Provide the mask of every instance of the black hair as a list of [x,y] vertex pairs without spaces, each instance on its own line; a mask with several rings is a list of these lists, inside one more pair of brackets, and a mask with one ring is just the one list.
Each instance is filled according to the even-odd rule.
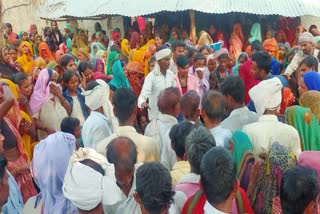
[[220,54],[217,59],[219,60],[222,59],[229,59],[230,58],[228,54],[224,53],[222,54]]
[[60,60],[60,63],[62,68],[67,66],[68,64],[71,60],[75,61],[75,60],[71,55],[67,54],[65,55],[63,55]]
[[179,55],[176,60],[176,62],[177,66],[181,68],[185,68],[185,66],[189,65],[189,58],[187,56],[183,55]]
[[0,155],[0,183],[3,183],[3,179],[6,172],[7,161],[3,155]]
[[256,40],[252,42],[251,45],[251,51],[255,50],[256,51],[262,51],[263,49],[263,47],[262,42],[261,42],[257,40]]
[[202,125],[199,125],[195,126],[187,137],[185,146],[186,152],[191,168],[191,172],[195,173],[196,174],[200,174],[200,166],[203,155],[209,151],[212,148],[216,146],[216,143],[214,138],[210,131],[203,126]]
[[118,53],[122,52],[121,51],[119,46],[117,45],[112,45],[110,48],[110,52],[114,51]]
[[318,66],[319,62],[318,62],[317,58],[316,58],[313,56],[308,56],[302,60],[299,65],[299,67],[304,64],[305,65],[309,68],[310,68],[314,67],[316,72],[317,70],[318,72]]
[[18,48],[16,46],[12,45],[7,48],[8,51],[13,50],[17,52],[18,50]]
[[79,65],[78,66],[78,70],[80,75],[82,75],[85,71],[85,70],[89,69],[93,69],[93,68],[92,64],[86,61],[82,62],[81,61]]
[[156,58],[157,57],[153,56],[151,57],[150,57],[148,61],[148,62],[149,67],[151,63],[156,62]]
[[199,49],[199,53],[202,53],[203,50],[207,50],[209,53],[210,48],[208,46],[204,45],[205,46],[201,46]]
[[18,142],[16,135],[13,132],[5,120],[1,120],[0,125],[1,134],[4,136],[5,136],[5,138],[3,142],[3,146],[4,150],[8,150],[16,147]]
[[108,162],[125,170],[129,171],[134,170],[135,166],[137,162],[137,150],[136,146],[132,140],[126,137],[118,137],[110,142],[107,146],[106,151],[106,155]]
[[262,51],[256,51],[252,56],[252,61],[256,62],[258,68],[262,70],[267,74],[269,74],[271,69],[272,59],[268,52]]
[[198,53],[194,55],[194,62],[198,61],[199,60],[205,60],[205,56],[203,54],[199,53]]
[[28,79],[28,77],[25,73],[21,72],[15,74],[13,74],[11,80],[16,84],[19,86],[26,80]]
[[60,125],[60,128],[62,132],[68,133],[74,135],[75,130],[79,125],[80,127],[80,120],[77,118],[69,117],[65,117],[62,121]]
[[100,173],[104,176],[105,174],[105,172],[101,165],[94,161],[90,159],[85,159],[79,162],[91,168]]
[[95,87],[99,86],[99,83],[95,80],[91,80],[91,81],[87,83],[86,91],[93,90]]
[[187,57],[189,58],[193,57],[196,52],[197,54],[197,50],[194,48],[190,48],[192,47],[188,48],[187,53]]
[[189,134],[191,131],[193,127],[193,125],[191,122],[187,121],[184,121],[180,123],[173,126],[170,131],[169,134],[170,139],[173,146],[173,149],[178,157],[182,159],[185,153],[185,142],[186,138]]
[[234,186],[237,180],[236,175],[236,165],[234,160],[232,156],[228,150],[223,147],[216,147],[209,150],[204,156],[201,162],[200,173],[200,180],[207,198],[208,202],[211,204],[218,204],[226,201],[234,189]]
[[98,32],[102,30],[102,27],[100,23],[98,22],[97,21],[94,25],[95,32]]
[[217,122],[222,120],[225,111],[226,105],[226,104],[224,96],[220,92],[212,90],[209,90],[205,95],[203,98],[202,103],[201,101],[202,108],[210,120],[213,121]]
[[160,211],[165,208],[169,208],[171,203],[173,203],[173,197],[175,193],[172,188],[172,179],[169,172],[161,163],[155,162],[146,163],[139,167],[136,173],[136,191],[145,209],[151,214],[160,213]]
[[176,40],[178,41],[173,42],[172,47],[171,47],[173,52],[176,51],[177,48],[180,47],[184,48],[185,50],[186,46],[186,43],[180,40]]
[[310,202],[314,201],[316,203],[316,199],[319,193],[319,186],[317,172],[313,170],[308,167],[300,166],[295,166],[284,171],[281,182],[280,191],[281,206],[282,208],[283,214],[299,214],[304,213],[304,211]]
[[234,101],[240,104],[243,104],[244,100],[245,92],[245,86],[243,80],[238,76],[229,76],[222,82],[221,87],[220,89],[223,95],[228,96],[228,95],[232,97]]
[[309,28],[309,32],[311,33],[312,29],[316,28],[317,30],[317,26],[313,24],[313,26],[312,24]]
[[120,88],[115,91],[112,100],[113,107],[116,115],[115,115],[118,119],[120,123],[125,122],[129,119],[136,109],[137,102],[137,98],[136,95],[132,89],[126,88]]
[[68,84],[71,79],[73,76],[77,76],[77,75],[74,71],[68,70],[64,72],[62,76],[62,81],[63,79],[64,84]]
[[10,23],[5,23],[5,25],[4,23],[5,27],[12,29],[12,24]]

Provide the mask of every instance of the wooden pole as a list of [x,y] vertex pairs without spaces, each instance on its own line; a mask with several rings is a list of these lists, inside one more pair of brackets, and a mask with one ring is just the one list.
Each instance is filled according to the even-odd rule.
[[190,22],[190,39],[195,46],[197,41],[196,31],[195,16],[195,11],[193,10],[189,10]]
[[1,24],[0,29],[0,45],[1,49],[5,47],[5,42],[3,30],[4,30],[3,27],[3,2],[4,1],[0,0],[0,26]]

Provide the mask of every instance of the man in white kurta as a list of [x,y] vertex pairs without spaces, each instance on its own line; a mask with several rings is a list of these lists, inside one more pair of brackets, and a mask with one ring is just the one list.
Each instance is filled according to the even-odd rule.
[[252,143],[253,147],[253,152],[255,156],[262,154],[268,154],[273,143],[278,143],[286,147],[295,154],[298,159],[301,152],[300,141],[299,134],[295,128],[286,124],[279,122],[276,114],[280,106],[282,98],[281,90],[283,86],[278,78],[273,78],[268,80],[263,81],[254,87],[249,91],[250,98],[254,102],[256,110],[258,115],[263,115],[259,117],[258,122],[257,122],[244,126],[243,130],[249,137]]
[[[160,50],[155,54],[157,62],[153,71],[152,71],[146,76],[141,93],[138,99],[138,107],[142,109],[148,108],[148,112],[149,120],[155,119],[158,116],[159,112],[157,105],[158,97],[161,91],[162,91],[166,88],[174,86],[174,80],[175,76],[173,72],[169,70],[171,56],[171,52],[169,48],[165,48]],[[149,101],[147,104],[147,99]]]

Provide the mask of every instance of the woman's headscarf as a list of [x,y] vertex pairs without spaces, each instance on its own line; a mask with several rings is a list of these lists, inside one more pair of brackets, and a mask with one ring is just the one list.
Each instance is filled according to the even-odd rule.
[[253,159],[253,147],[248,135],[241,131],[236,131],[235,133],[234,131],[232,138],[233,144],[233,148],[232,155],[235,161],[237,169],[237,177],[241,178],[243,175],[247,162],[249,159]]
[[213,41],[210,35],[205,31],[201,31],[200,34],[197,45],[199,46],[197,47],[206,46],[207,46],[213,43]]
[[26,46],[29,50],[30,54],[29,56],[23,53],[16,61],[23,69],[25,73],[29,75],[34,65],[33,56],[33,51],[32,46],[29,42],[25,41],[20,44],[19,49],[21,49],[21,50]]
[[61,50],[57,50],[55,53],[55,60],[58,62],[60,62],[61,57],[66,54]]
[[317,171],[319,184],[320,184],[320,151],[305,151],[301,153],[299,157],[298,162],[300,166],[306,166],[313,169],[313,170]]
[[65,29],[67,29],[71,32],[69,33],[74,33],[74,29],[72,27],[70,23],[65,23],[64,28]]
[[95,61],[96,61],[95,65],[94,72],[98,72],[98,65],[102,65],[102,71],[104,74],[105,70],[105,66],[103,62],[100,58],[96,58]]
[[116,88],[131,88],[130,84],[124,73],[121,63],[120,59],[119,59],[115,61],[112,66],[112,73],[113,77],[109,84],[115,87]]
[[313,90],[320,91],[320,74],[318,72],[314,71],[310,71],[305,73],[304,74],[303,76],[305,84],[308,89],[309,90]]
[[290,125],[292,126],[298,131],[301,141],[302,150],[307,151],[305,150],[310,150],[319,151],[320,149],[320,128],[319,123],[317,119],[312,113],[310,109],[300,106],[294,106],[287,108],[287,109],[285,113],[286,117],[286,122]]
[[87,52],[89,52],[88,41],[87,35],[85,34],[86,36],[86,41],[83,40],[81,36],[81,33],[85,33],[86,32],[83,30],[81,30],[78,35],[77,37],[78,47],[78,51],[81,49],[83,49]]
[[141,81],[144,76],[144,71],[142,66],[137,62],[129,62],[126,66],[127,71],[128,75],[129,82],[134,92],[136,93],[137,97],[140,95],[142,88],[142,86]]
[[249,57],[247,53],[243,52],[241,52],[238,57],[236,61],[236,64],[233,68],[233,73],[238,76],[239,74],[239,68],[242,64],[241,65],[240,60],[243,56],[244,57],[246,58],[246,62],[249,58]]
[[47,69],[55,70],[56,67],[60,67],[60,66],[56,61],[52,61],[47,65]]
[[130,41],[130,45],[131,49],[135,49],[137,44],[139,44],[140,40],[140,36],[138,32],[133,32],[131,35]]
[[235,23],[233,27],[233,32],[232,32],[229,44],[229,51],[230,53],[235,59],[238,58],[242,51],[244,43],[244,39],[241,24],[239,23]]
[[277,39],[272,38],[270,39],[268,39],[264,40],[263,45],[263,49],[267,51],[269,51],[267,50],[273,51],[275,52],[275,56],[274,56],[277,60],[279,59],[278,44],[276,40]]
[[[62,190],[63,190],[64,196],[73,202],[76,206],[82,210],[90,211],[91,210],[98,206],[101,202],[105,205],[112,205],[116,203],[122,199],[122,192],[116,184],[116,180],[114,174],[114,166],[108,163],[105,157],[99,154],[95,150],[88,148],[81,148],[73,154],[70,159],[69,165],[66,173]],[[105,172],[105,176],[85,164],[80,162],[84,160],[92,160],[103,168]],[[112,192],[112,195],[109,194]]]
[[40,71],[39,75],[29,102],[32,114],[34,114],[38,112],[44,104],[48,102],[50,94],[50,90],[49,85],[51,78],[53,74],[52,70],[44,69]]
[[30,35],[32,33],[36,33],[36,28],[37,30],[36,24],[31,24],[29,30]]
[[112,65],[115,59],[118,58],[120,57],[118,56],[120,56],[118,52],[114,51],[112,51],[108,54],[107,67],[107,71],[106,75],[112,75],[113,71],[112,73]]
[[313,114],[315,115],[319,122],[320,122],[320,92],[318,91],[310,90],[312,91],[308,91],[304,93],[303,93],[299,100],[300,105],[304,107],[310,108]]
[[131,48],[126,45],[130,42],[126,39],[123,39],[121,42],[121,50],[124,56],[128,58],[131,50]]
[[[55,59],[52,54],[49,48],[49,47],[46,42],[41,42],[39,45],[39,49],[38,47],[39,52],[39,56],[43,58],[44,59],[48,58],[50,62],[51,61],[55,61]],[[43,55],[42,51],[45,50],[46,50],[47,56]]]
[[88,51],[86,50],[88,49],[80,48],[78,51],[78,53],[80,53],[85,56],[86,56],[88,61],[90,60],[90,55]]
[[249,41],[251,44],[252,42],[257,40],[258,41],[262,42],[261,31],[261,27],[259,23],[255,23],[255,25],[254,23],[250,31],[251,38],[250,36]]
[[46,68],[47,67],[47,63],[46,62],[42,57],[39,57],[35,59],[34,62],[34,67],[40,68],[41,70]]
[[63,183],[66,172],[71,155],[75,151],[76,147],[76,140],[74,136],[70,134],[61,132],[57,132],[54,134],[50,135],[45,139],[35,146],[34,150],[34,154],[32,163],[31,168],[33,176],[37,184],[40,189],[43,200],[43,213],[52,213],[53,211],[56,213],[77,213],[77,209],[69,200],[64,197],[62,190]]

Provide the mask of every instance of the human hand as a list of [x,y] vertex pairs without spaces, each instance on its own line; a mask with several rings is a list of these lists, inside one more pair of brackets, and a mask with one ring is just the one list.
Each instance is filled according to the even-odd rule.
[[61,95],[61,91],[59,87],[58,86],[54,84],[50,84],[49,86],[50,90],[50,94],[51,93],[56,96],[59,97]]
[[32,124],[28,121],[26,119],[22,118],[22,119],[19,126],[19,132],[21,135],[30,134],[31,128],[32,128]]
[[141,105],[141,109],[149,109],[150,111],[150,108],[148,104],[149,103],[143,102]]

